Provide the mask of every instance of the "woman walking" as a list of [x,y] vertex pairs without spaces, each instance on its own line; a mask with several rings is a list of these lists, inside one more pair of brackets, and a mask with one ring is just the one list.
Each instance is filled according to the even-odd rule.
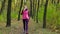
[[21,15],[22,14],[23,23],[24,33],[28,34],[28,24],[30,16],[29,18],[29,12],[27,6],[24,6],[24,10],[23,8]]

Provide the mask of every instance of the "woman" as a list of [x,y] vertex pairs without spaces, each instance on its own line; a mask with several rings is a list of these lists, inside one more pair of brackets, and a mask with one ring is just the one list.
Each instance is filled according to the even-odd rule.
[[24,10],[23,8],[21,15],[22,14],[23,23],[24,33],[28,34],[28,28],[29,16],[29,12],[27,6],[24,6]]

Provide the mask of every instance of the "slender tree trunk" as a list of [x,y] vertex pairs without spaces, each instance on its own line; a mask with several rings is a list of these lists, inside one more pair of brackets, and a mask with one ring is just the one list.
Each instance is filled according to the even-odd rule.
[[59,4],[59,0],[57,2],[57,4]]
[[44,1],[45,0],[41,0],[41,7],[43,5]]
[[19,9],[18,18],[18,22],[20,19],[20,12],[23,4],[23,0],[21,0],[20,11]]
[[32,18],[32,0],[30,0],[30,15]]
[[26,1],[28,0],[24,0],[24,4],[26,4]]
[[5,4],[6,0],[4,0],[2,3],[2,8],[1,6],[0,15],[2,13],[5,6]]
[[35,14],[34,8],[35,4],[34,6],[34,1],[36,0],[33,0],[33,18],[35,21],[35,15],[34,12]]
[[35,22],[36,12],[36,7],[35,0],[33,0],[33,18]]
[[52,4],[56,4],[55,0],[52,0]]
[[43,28],[46,28],[46,16],[47,12],[48,0],[46,0],[44,11],[43,22]]
[[34,13],[33,15],[34,11],[34,0],[32,0],[32,18],[34,17]]
[[38,17],[39,5],[39,1],[41,0],[37,0],[38,2],[37,12],[36,19],[36,23],[38,23]]
[[6,27],[10,27],[11,25],[11,4],[12,0],[8,0],[8,4],[7,13],[7,22]]
[[53,5],[54,1],[54,0],[51,1]]
[[56,11],[58,11],[59,5],[59,0],[57,0],[56,9]]
[[36,19],[35,20],[36,17],[36,4],[34,4],[34,22]]

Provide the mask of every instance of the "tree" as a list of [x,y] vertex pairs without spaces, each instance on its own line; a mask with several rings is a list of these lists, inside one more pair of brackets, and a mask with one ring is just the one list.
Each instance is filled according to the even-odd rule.
[[7,20],[6,27],[10,27],[11,25],[11,4],[12,0],[8,0],[8,4],[7,13]]
[[24,0],[24,4],[26,4],[26,1],[28,0]]
[[48,0],[46,0],[44,11],[43,20],[43,28],[46,28],[46,16],[47,12]]
[[41,0],[41,7],[43,4],[44,0]]
[[35,22],[36,12],[36,0],[33,0],[32,4],[33,6],[33,14],[32,12],[33,16],[33,18]]
[[6,0],[5,0],[3,1],[2,2],[2,6],[0,11],[0,15],[2,13],[5,6],[5,4]]
[[55,0],[50,1],[53,3],[51,4],[56,4]]
[[21,0],[20,11],[19,9],[18,18],[18,22],[20,19],[20,12],[23,4],[23,0]]
[[57,0],[57,4],[59,4],[59,0]]
[[35,11],[34,10],[35,10],[34,6],[35,6],[34,2],[36,1],[33,0],[32,4],[33,6],[33,16],[34,18],[33,19],[35,20]]
[[30,15],[33,19],[32,14],[32,0],[30,0]]
[[39,5],[40,0],[36,0],[38,1],[37,13],[36,18],[36,23],[38,23],[38,17]]
[[56,11],[58,11],[59,5],[59,0],[57,0],[56,9]]
[[53,5],[54,0],[51,0],[51,1]]

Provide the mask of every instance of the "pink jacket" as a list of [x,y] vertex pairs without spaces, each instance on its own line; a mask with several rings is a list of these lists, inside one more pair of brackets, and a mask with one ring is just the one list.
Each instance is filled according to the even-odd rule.
[[29,14],[28,10],[25,11],[24,9],[22,12],[22,18],[25,19],[29,19]]

